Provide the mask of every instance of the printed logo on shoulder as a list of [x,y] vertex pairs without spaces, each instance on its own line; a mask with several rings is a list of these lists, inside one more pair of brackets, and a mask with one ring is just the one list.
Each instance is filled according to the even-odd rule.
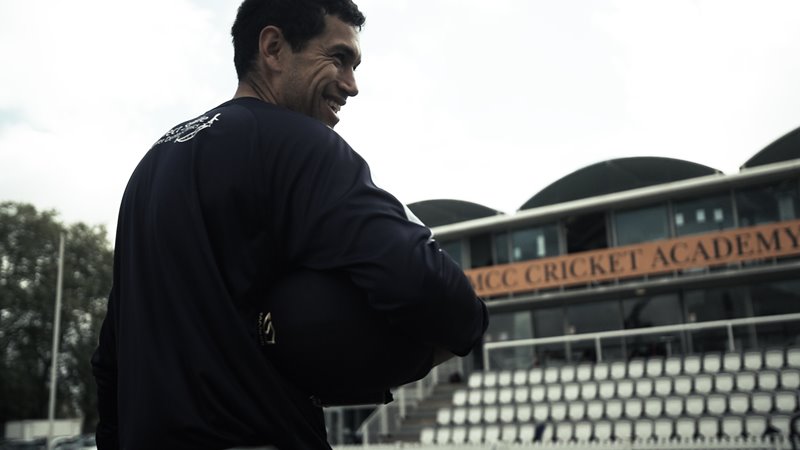
[[271,312],[265,313],[262,312],[258,314],[257,327],[259,341],[262,346],[276,344],[276,333],[272,321]]
[[201,131],[212,126],[216,122],[220,119],[221,113],[218,113],[211,118],[205,115],[191,121],[175,127],[170,130],[160,139],[153,145],[156,145],[168,142],[177,142],[181,143],[186,142],[194,138]]

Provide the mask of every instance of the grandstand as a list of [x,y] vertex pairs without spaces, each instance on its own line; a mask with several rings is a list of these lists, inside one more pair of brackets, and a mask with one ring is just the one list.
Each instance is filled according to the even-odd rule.
[[[350,442],[333,439],[334,445],[359,441],[371,448],[445,448],[740,449],[791,449],[800,411],[800,139],[799,128],[782,137],[749,159],[735,175],[686,161],[648,157],[604,161],[573,172],[534,195],[514,214],[506,215],[485,206],[454,200],[433,200],[408,205],[415,214],[432,227],[439,242],[463,268],[479,294],[486,299],[492,319],[483,343],[469,355],[434,369],[427,379],[395,390],[396,402],[371,411]],[[328,427],[340,437],[341,427]]]

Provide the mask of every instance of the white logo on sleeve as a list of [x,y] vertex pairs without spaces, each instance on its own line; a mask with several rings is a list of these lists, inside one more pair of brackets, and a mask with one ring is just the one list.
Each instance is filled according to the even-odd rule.
[[194,138],[201,131],[212,126],[215,122],[219,120],[221,113],[218,113],[211,118],[205,115],[191,121],[175,127],[169,131],[159,140],[154,144],[156,145],[167,142],[171,142],[173,141],[181,143],[186,142]]

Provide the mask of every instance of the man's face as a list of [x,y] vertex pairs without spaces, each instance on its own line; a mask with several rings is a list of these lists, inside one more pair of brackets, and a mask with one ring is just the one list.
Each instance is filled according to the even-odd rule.
[[291,52],[287,60],[286,70],[282,73],[281,84],[277,94],[280,105],[317,119],[333,128],[339,120],[338,113],[348,97],[357,95],[358,91],[355,80],[354,71],[362,59],[357,32],[355,28],[334,16],[327,15],[324,33],[310,40],[300,52]]

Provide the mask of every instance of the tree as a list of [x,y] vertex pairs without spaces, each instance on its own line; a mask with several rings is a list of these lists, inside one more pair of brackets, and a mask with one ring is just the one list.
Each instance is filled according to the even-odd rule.
[[105,314],[106,300],[111,287],[113,254],[104,226],[89,226],[83,223],[65,225],[58,221],[56,211],[38,211],[33,205],[13,202],[0,202],[0,399],[0,421],[47,418],[48,408],[52,337],[57,276],[59,235],[63,231],[66,236],[58,376],[56,417],[84,417],[84,427],[91,431],[97,423],[96,396],[90,364],[90,359],[98,340],[100,325]]

